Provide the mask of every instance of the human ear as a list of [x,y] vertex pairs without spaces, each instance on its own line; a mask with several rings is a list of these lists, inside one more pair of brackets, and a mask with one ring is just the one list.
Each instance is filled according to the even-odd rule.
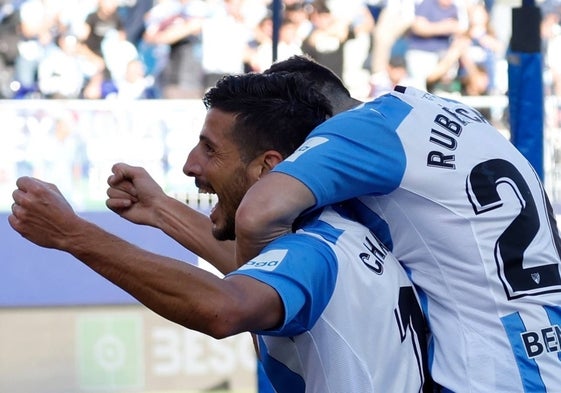
[[276,165],[280,163],[283,159],[282,154],[277,151],[274,150],[270,150],[263,153],[263,162],[264,170],[269,171],[273,169]]
[[283,160],[282,154],[277,151],[273,150],[268,150],[255,159],[249,166],[253,168],[250,170],[255,177],[253,177],[257,180],[268,173],[270,171],[279,163]]

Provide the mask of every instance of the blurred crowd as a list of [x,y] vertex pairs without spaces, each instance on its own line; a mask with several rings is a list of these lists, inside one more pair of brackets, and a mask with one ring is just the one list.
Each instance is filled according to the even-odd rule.
[[[495,4],[493,0],[284,0],[279,14],[274,13],[271,0],[0,0],[0,98],[62,98],[105,99],[198,98],[224,74],[263,71],[273,62],[273,47],[276,42],[275,58],[281,60],[295,54],[306,54],[330,68],[349,84],[354,84],[357,74],[366,75],[360,95],[374,97],[386,92],[398,83],[412,85],[431,91],[470,95],[503,94],[506,88],[501,80],[508,40],[494,29]],[[542,39],[545,63],[545,80],[549,94],[561,95],[561,0],[543,0],[539,5],[542,10]],[[510,13],[500,23],[510,19]]]

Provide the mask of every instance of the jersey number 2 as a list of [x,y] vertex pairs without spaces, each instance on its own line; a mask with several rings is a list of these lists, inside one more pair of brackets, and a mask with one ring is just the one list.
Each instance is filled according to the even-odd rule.
[[[516,217],[498,238],[495,244],[495,260],[501,281],[508,298],[511,299],[529,295],[537,295],[541,293],[561,290],[561,279],[557,260],[553,263],[524,268],[524,253],[533,240],[540,229],[540,216],[530,188],[517,168],[509,162],[501,159],[494,159],[480,163],[473,168],[467,180],[466,189],[470,202],[476,214],[484,214],[490,211],[501,207],[503,203],[497,189],[500,184],[508,185],[512,189],[521,205],[520,213]],[[547,227],[555,244],[559,257],[560,250],[558,231],[555,225],[555,220],[551,219]],[[547,214],[553,214],[544,194],[548,210]]]

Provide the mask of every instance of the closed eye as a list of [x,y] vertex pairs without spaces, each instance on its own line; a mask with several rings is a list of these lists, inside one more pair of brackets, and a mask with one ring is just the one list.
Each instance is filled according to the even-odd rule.
[[200,135],[199,140],[199,144],[206,155],[213,155],[216,151],[215,146],[210,139],[203,135]]
[[203,147],[205,152],[210,155],[216,152],[213,146],[207,143],[204,143]]

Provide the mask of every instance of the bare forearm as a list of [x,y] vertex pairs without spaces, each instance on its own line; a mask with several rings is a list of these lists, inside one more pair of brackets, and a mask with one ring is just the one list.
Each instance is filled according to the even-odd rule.
[[123,163],[116,163],[112,168],[112,174],[108,179],[109,187],[107,191],[108,199],[106,203],[107,207],[124,218],[136,224],[147,225],[158,228],[185,247],[217,267],[221,272],[226,274],[234,270],[235,265],[234,244],[230,242],[218,242],[213,236],[211,230],[211,223],[208,217],[175,198],[168,195],[162,189],[144,168],[133,166]]
[[237,295],[228,283],[210,273],[184,262],[148,252],[115,236],[92,224],[84,221],[78,233],[74,235],[63,249],[81,261],[93,270],[130,294],[147,307],[163,317],[188,328],[219,338],[238,333],[243,330],[240,326],[227,323],[228,314],[223,311],[229,308],[235,309]]

